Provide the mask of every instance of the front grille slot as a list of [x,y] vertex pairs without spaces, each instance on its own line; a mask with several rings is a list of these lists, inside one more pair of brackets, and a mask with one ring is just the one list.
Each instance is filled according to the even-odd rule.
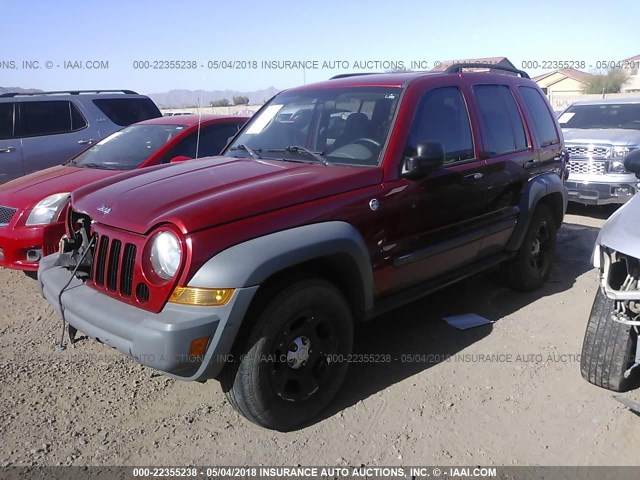
[[117,287],[118,281],[118,274],[120,255],[122,244],[120,240],[115,239],[111,243],[107,273],[107,288],[110,290],[115,291]]
[[569,160],[568,167],[569,173],[577,174],[596,175],[606,175],[606,162],[602,161],[579,161]]
[[96,261],[94,279],[94,283],[100,286],[104,285],[104,276],[108,251],[109,239],[107,236],[100,236],[98,243],[98,250],[96,256]]
[[122,271],[120,279],[120,292],[126,296],[130,296],[132,292],[133,276],[133,272],[136,254],[136,246],[132,244],[126,244],[124,251],[122,267]]
[[17,211],[17,209],[4,206],[0,206],[0,226],[4,226],[8,225]]
[[130,243],[124,243],[118,239],[109,239],[107,236],[103,235],[98,239],[94,257],[95,259],[92,278],[96,286],[103,287],[112,292],[115,292],[127,297],[132,296],[133,286],[134,267],[136,258],[137,249],[135,245]]

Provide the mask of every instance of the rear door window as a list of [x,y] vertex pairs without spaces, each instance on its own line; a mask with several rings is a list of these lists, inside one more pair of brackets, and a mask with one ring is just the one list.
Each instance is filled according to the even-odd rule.
[[83,116],[71,102],[59,100],[51,101],[20,102],[19,106],[21,114],[21,120],[17,129],[17,136],[27,137],[34,136],[41,136],[67,133],[84,128],[87,124]]
[[14,132],[14,103],[0,103],[0,140],[13,138]]
[[515,100],[508,87],[503,85],[475,85],[474,90],[481,115],[485,154],[491,157],[526,149],[527,143],[523,122]]
[[536,136],[539,142],[541,147],[543,147],[559,143],[559,138],[554,123],[553,119],[544,99],[536,89],[528,87],[519,87],[522,96],[527,109],[531,117]]
[[160,111],[150,98],[100,98],[92,101],[114,124],[121,126],[127,126],[145,120],[162,116]]

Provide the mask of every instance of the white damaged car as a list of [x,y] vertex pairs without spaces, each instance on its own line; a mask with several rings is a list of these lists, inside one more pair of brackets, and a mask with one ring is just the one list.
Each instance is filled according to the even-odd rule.
[[[581,361],[581,372],[583,377],[592,384],[617,392],[627,391],[640,386],[640,346],[638,342],[638,335],[640,328],[640,195],[635,195],[632,199],[614,213],[603,226],[597,238],[592,260],[594,267],[599,268],[601,284],[593,304],[583,343]],[[625,170],[636,174],[640,179],[640,150],[636,150],[625,157]]]

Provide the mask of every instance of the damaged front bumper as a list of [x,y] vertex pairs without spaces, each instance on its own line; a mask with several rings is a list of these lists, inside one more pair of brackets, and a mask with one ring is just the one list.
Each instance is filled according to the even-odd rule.
[[[43,297],[60,313],[68,324],[90,337],[110,346],[140,363],[149,366],[177,379],[200,381],[217,377],[227,360],[237,328],[245,314],[257,287],[237,289],[227,305],[216,307],[178,305],[169,303],[157,314],[140,309],[107,296],[87,286],[83,280],[73,275],[70,268],[74,263],[73,255],[66,253],[49,255],[41,260],[37,276]],[[189,353],[192,340],[209,337],[205,354],[194,358]]]
[[640,260],[630,256],[602,246],[598,245],[593,257],[598,257],[601,274],[601,287],[607,297],[618,302],[619,315],[615,315],[614,320],[631,326],[640,326]]
[[[629,326],[639,335],[640,331],[640,259],[627,255],[597,244],[594,253],[594,265],[600,268],[601,276],[601,287],[607,297],[615,301],[613,310],[610,318],[615,322]],[[636,342],[636,348],[634,362],[624,373],[624,377],[628,378],[633,370],[640,365],[640,342]]]

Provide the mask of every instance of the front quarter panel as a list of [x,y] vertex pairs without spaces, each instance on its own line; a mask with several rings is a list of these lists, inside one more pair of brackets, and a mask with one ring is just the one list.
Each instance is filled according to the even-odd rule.
[[321,257],[339,253],[348,255],[356,262],[363,285],[365,300],[365,309],[371,308],[373,304],[374,280],[368,250],[362,237],[354,227],[346,222],[332,221],[302,226],[285,230],[243,242],[220,252],[203,265],[188,282],[190,286],[213,288],[239,288],[260,285],[272,275],[292,266]]
[[640,213],[640,197],[636,195],[622,207],[612,214],[602,227],[599,233],[596,241],[596,245],[603,245],[636,258],[640,258],[640,225],[637,220]]

